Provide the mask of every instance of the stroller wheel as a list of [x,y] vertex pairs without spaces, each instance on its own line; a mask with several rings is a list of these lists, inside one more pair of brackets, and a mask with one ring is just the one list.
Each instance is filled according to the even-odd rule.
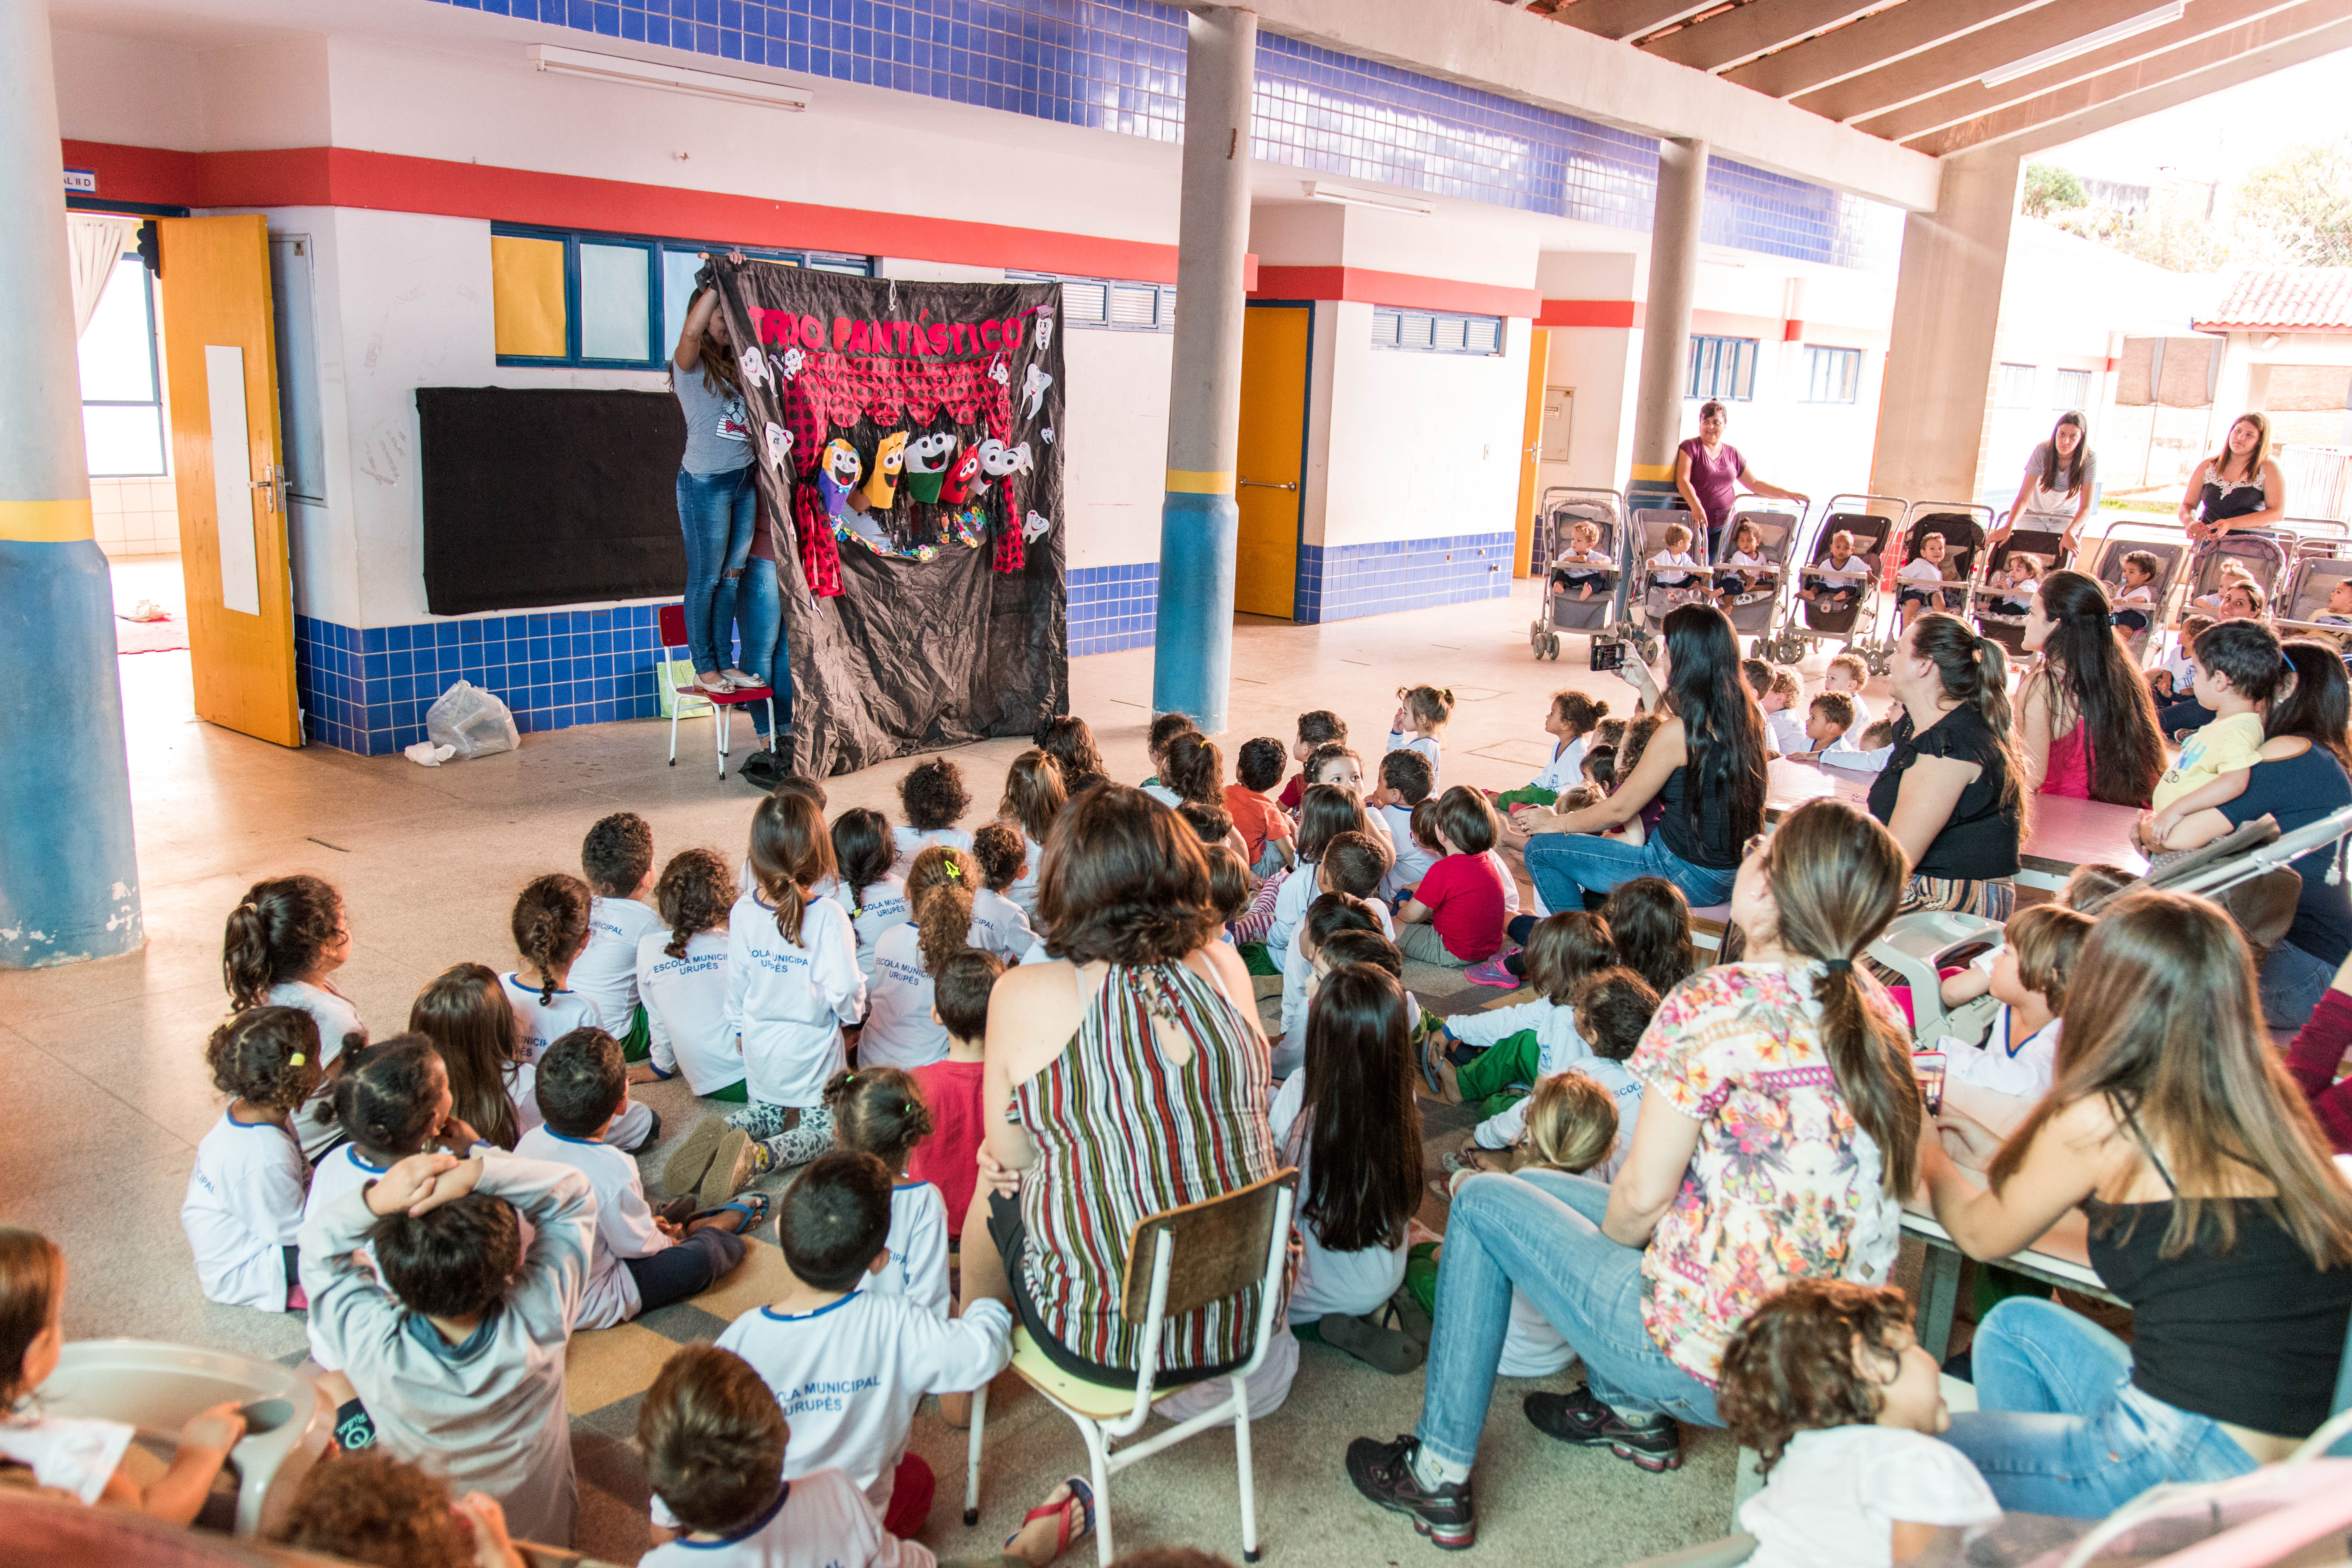
[[1553,662],[1558,662],[1560,649],[1560,638],[1557,633],[1547,634],[1546,656]]
[[1532,657],[1539,660],[1543,658],[1546,633],[1541,629],[1540,622],[1530,626],[1529,641]]

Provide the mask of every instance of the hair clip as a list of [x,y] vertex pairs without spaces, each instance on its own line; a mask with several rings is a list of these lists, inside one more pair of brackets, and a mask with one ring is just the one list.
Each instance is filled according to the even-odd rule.
[[307,1064],[307,1057],[305,1053],[297,1052],[291,1054],[289,1059],[289,1065],[299,1067]]
[[945,865],[945,874],[949,879],[961,881],[962,878],[961,863],[951,858]]
[[1824,967],[1832,973],[1851,973],[1854,965],[1850,958],[1834,958],[1824,961]]

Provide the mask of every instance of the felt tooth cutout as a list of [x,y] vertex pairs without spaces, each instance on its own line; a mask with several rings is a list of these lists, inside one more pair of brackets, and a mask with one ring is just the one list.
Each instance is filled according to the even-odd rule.
[[981,444],[979,450],[982,469],[990,479],[1003,479],[1021,472],[1034,471],[1034,456],[1026,441],[1016,447],[1008,447],[1000,439],[992,437]]
[[771,464],[781,473],[786,472],[793,440],[791,431],[772,420],[765,422],[764,430],[765,449]]
[[1025,370],[1024,380],[1023,394],[1026,400],[1024,416],[1024,420],[1034,420],[1046,390],[1052,384],[1054,378],[1033,363]]
[[1011,381],[1010,365],[1000,353],[991,364],[987,372],[988,377],[1001,386],[1009,387]]
[[940,501],[950,506],[961,506],[973,500],[984,487],[982,472],[982,447],[968,446],[948,473],[940,487]]
[[845,438],[835,437],[825,447],[820,468],[820,486],[827,515],[836,522],[840,521],[846,508],[847,497],[863,474],[863,463],[854,447]]
[[1033,543],[1049,531],[1053,525],[1050,519],[1034,510],[1027,512],[1026,521],[1023,531],[1024,542]]
[[871,474],[863,489],[869,508],[887,511],[894,506],[896,487],[903,464],[908,436],[906,431],[896,431],[883,437],[878,444]]
[[1034,334],[1038,348],[1041,352],[1050,348],[1055,324],[1055,313],[1052,306],[1040,306],[1035,314]]
[[942,484],[960,443],[957,435],[942,431],[918,437],[908,444],[904,462],[904,481],[916,502],[936,505],[940,500]]
[[755,343],[742,348],[739,354],[739,365],[741,382],[746,387],[761,384],[773,384],[770,374],[764,351]]

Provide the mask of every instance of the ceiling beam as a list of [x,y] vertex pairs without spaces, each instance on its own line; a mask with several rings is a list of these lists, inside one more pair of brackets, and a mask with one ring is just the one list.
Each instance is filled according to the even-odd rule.
[[1951,89],[1854,122],[1859,129],[1901,142],[1985,115],[2172,48],[2227,31],[2230,27],[2294,7],[2299,0],[2190,0],[2181,19],[1990,88],[1973,79]]
[[1970,31],[2032,12],[2044,5],[2046,0],[1904,0],[1844,26],[1723,73],[1724,79],[1774,98],[1792,98],[1941,44]]
[[1723,0],[1578,0],[1560,5],[1551,13],[1552,19],[1613,40],[1635,38],[1721,4]]
[[1801,41],[1826,29],[1840,26],[1885,4],[1886,0],[1748,0],[1748,3],[1696,22],[1642,46],[1646,52],[1700,70],[1718,70]]
[[2307,0],[2305,4],[2231,30],[2221,37],[2169,50],[1955,127],[1938,131],[1910,143],[1918,150],[1940,156],[2002,142],[2014,142],[2021,154],[2030,154],[2335,51],[2352,48],[2352,0]]

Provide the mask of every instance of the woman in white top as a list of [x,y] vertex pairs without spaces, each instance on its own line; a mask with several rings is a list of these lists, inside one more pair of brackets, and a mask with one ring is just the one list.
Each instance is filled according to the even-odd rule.
[[2070,410],[2060,416],[2048,439],[2036,445],[2027,463],[2015,500],[2004,521],[1987,538],[1988,548],[1996,550],[2021,526],[2032,531],[2061,534],[2060,564],[2071,559],[2096,491],[2096,456],[2088,448],[2084,415]]

